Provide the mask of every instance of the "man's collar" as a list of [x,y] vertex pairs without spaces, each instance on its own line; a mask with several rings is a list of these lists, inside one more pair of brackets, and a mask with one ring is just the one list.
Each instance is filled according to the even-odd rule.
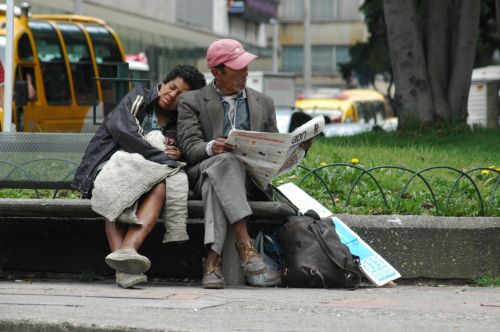
[[216,83],[215,78],[212,82],[212,84],[215,90],[219,95],[221,98],[225,97],[229,97],[233,96],[235,98],[247,98],[246,93],[246,89],[244,89],[238,93],[233,95],[229,95],[227,96],[223,95],[219,88],[216,85]]

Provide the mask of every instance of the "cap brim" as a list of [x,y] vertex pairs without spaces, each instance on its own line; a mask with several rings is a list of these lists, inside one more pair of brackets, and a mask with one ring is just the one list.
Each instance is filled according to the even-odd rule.
[[245,52],[236,58],[232,60],[225,62],[224,65],[234,70],[238,70],[242,69],[247,66],[252,61],[257,58],[257,56],[248,52]]

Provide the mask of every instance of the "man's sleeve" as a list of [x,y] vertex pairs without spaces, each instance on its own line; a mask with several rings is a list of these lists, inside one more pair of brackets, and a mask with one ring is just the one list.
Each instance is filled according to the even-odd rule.
[[145,140],[142,135],[142,129],[135,116],[144,105],[144,96],[140,94],[134,89],[125,96],[120,103],[106,118],[105,123],[114,140],[118,143],[121,148],[127,152],[132,153],[139,153],[145,158],[154,162],[168,165],[173,167],[178,166],[176,162],[168,157],[164,152],[154,147]]
[[205,141],[199,117],[200,115],[200,105],[194,95],[196,91],[183,93],[180,97],[178,107],[178,136],[184,150],[183,152],[189,165],[194,165],[208,158],[209,158],[205,150],[208,142]]

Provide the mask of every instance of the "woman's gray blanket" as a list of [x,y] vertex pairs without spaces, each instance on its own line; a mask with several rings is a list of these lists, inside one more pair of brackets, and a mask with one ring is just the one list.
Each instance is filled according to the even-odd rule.
[[138,200],[143,194],[147,192],[156,184],[162,181],[167,177],[175,174],[181,171],[181,167],[173,168],[150,161],[139,154],[135,153],[129,153],[122,151],[117,151],[104,166],[95,180],[91,201],[92,209],[96,212],[112,222],[117,221],[133,224],[141,224],[141,221],[137,219],[136,212]]

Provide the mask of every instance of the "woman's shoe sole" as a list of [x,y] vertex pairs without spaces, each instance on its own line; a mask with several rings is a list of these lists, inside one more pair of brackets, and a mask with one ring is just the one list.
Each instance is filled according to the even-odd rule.
[[147,282],[147,276],[143,274],[131,274],[124,272],[117,272],[116,275],[116,281],[117,285],[123,288],[129,288],[141,283]]
[[132,274],[142,274],[150,268],[151,264],[148,258],[144,256],[137,254],[125,253],[115,252],[108,255],[105,259],[107,265],[114,269],[118,271],[124,272]]

